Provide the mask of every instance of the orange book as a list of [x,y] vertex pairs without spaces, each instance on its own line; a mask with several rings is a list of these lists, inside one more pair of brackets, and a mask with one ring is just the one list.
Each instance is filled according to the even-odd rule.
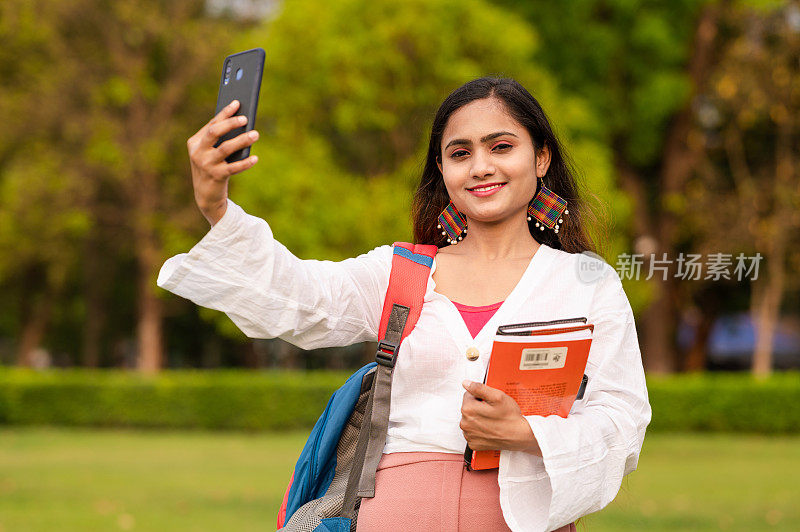
[[[494,340],[485,380],[485,385],[502,390],[516,401],[524,415],[557,415],[566,418],[575,399],[582,396],[587,380],[584,373],[592,340],[593,324],[588,324],[586,318],[572,318],[559,320],[506,325],[499,327]],[[467,447],[464,460],[474,470],[490,469],[499,467],[500,451],[473,451]]]

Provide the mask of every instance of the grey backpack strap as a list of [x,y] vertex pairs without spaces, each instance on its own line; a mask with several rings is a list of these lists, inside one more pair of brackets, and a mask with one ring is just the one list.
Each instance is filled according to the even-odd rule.
[[363,497],[374,498],[375,486],[375,473],[384,448],[388,426],[393,369],[396,362],[398,349],[410,310],[407,306],[393,304],[384,339],[379,342],[376,357],[377,366],[355,452],[355,456],[346,488],[342,515],[352,518],[357,499]]

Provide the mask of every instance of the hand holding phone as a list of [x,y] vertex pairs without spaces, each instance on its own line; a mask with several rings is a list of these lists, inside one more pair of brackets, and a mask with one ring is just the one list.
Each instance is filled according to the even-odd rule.
[[[248,78],[250,84],[255,83],[255,88],[251,87],[247,102],[241,102],[230,93],[239,93],[243,85],[231,85],[229,76],[227,85],[225,75],[229,64],[235,80],[236,71],[229,59],[235,56],[229,56],[224,63],[217,113],[211,120],[187,140],[187,148],[189,153],[195,200],[199,209],[212,226],[224,215],[227,205],[229,177],[253,166],[258,160],[256,156],[249,156],[249,148],[258,138],[258,132],[253,129],[261,76],[259,67],[257,76]],[[263,65],[263,50],[257,49],[261,54],[260,65]],[[229,86],[237,91],[222,88]],[[245,78],[243,71],[239,81]],[[228,104],[220,105],[220,101]]]
[[[221,136],[214,147],[218,147],[223,143],[253,129],[255,125],[258,100],[265,57],[265,52],[261,47],[227,56],[224,60],[215,115],[219,113],[234,100],[238,100],[240,104],[235,116],[244,116],[248,119],[245,124],[235,128]],[[249,156],[249,145],[228,155],[225,160],[230,163],[244,159]]]

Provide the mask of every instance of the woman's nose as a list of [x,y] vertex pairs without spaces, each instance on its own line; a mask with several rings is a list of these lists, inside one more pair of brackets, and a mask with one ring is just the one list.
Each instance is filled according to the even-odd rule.
[[489,153],[485,153],[481,150],[478,150],[473,157],[472,160],[471,176],[478,179],[493,175],[495,172],[494,164]]

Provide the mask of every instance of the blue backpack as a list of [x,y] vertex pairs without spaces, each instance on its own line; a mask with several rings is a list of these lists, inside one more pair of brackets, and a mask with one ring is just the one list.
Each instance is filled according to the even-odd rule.
[[298,459],[277,518],[277,529],[288,531],[328,531],[345,532],[354,530],[361,498],[374,496],[375,472],[384,447],[388,423],[392,373],[397,358],[399,345],[415,326],[420,314],[436,246],[395,243],[393,250],[392,267],[379,330],[379,339],[376,360],[355,372],[332,396],[313,429]]

